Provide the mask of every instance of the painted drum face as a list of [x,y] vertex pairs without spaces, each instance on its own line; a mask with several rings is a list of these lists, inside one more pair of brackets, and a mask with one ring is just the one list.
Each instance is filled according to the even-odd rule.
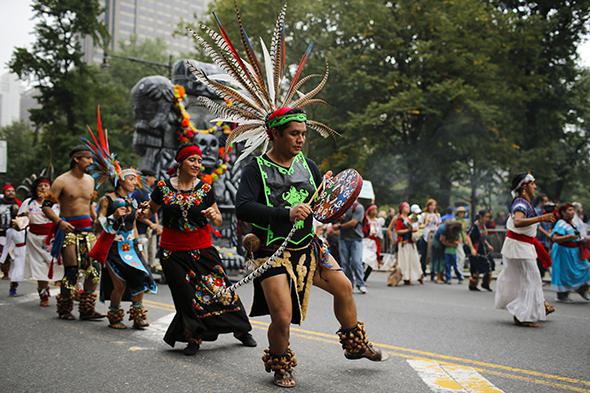
[[314,218],[323,223],[331,222],[341,217],[354,202],[360,193],[363,182],[361,175],[355,169],[346,169],[327,181],[323,189],[316,200],[313,206]]

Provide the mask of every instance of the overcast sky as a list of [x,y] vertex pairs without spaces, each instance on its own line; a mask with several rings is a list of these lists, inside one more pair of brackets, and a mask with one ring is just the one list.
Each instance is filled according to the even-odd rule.
[[[32,13],[30,8],[31,0],[0,0],[0,75],[8,71],[6,64],[9,60],[14,48],[30,45],[34,38],[31,33],[34,27],[34,23],[32,20]],[[580,61],[581,65],[590,66],[590,41],[586,40],[578,49],[581,57]]]

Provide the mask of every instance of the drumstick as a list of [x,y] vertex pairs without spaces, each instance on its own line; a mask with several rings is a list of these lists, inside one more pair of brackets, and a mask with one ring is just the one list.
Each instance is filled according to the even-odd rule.
[[311,198],[307,203],[309,205],[311,204],[318,195],[321,190],[324,186],[326,179],[325,175],[320,185],[316,190],[314,194],[313,194]]

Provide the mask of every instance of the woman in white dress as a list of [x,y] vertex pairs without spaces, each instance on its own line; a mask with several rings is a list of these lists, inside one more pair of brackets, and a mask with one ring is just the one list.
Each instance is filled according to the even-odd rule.
[[531,203],[537,187],[533,175],[526,173],[521,173],[514,178],[512,184],[512,195],[514,199],[511,205],[510,212],[506,226],[508,231],[502,248],[503,268],[497,280],[495,300],[496,308],[508,310],[513,316],[514,322],[517,326],[538,327],[538,321],[546,320],[546,315],[554,311],[554,307],[545,301],[542,288],[542,283],[536,261],[538,257],[542,261],[549,257],[544,247],[536,238],[538,224],[543,221],[554,222],[555,218],[553,212],[538,216]]
[[[31,278],[37,281],[41,307],[48,307],[50,294],[49,287],[49,281],[51,281],[56,277],[60,280],[63,275],[63,267],[56,263],[52,263],[52,258],[49,252],[49,246],[46,242],[48,236],[52,230],[52,223],[45,215],[42,211],[42,204],[49,191],[51,184],[50,178],[40,177],[33,182],[32,188],[31,197],[24,201],[19,210],[18,215],[28,217],[29,224],[26,242],[25,270],[24,273],[26,278]],[[52,208],[59,216],[59,204],[54,204]]]
[[410,205],[406,202],[401,202],[399,209],[400,214],[397,219],[395,226],[398,237],[398,261],[402,276],[405,285],[410,285],[412,281],[418,281],[422,284],[422,270],[419,255],[413,239],[413,233],[418,231],[418,225],[413,225],[408,216],[410,212]]

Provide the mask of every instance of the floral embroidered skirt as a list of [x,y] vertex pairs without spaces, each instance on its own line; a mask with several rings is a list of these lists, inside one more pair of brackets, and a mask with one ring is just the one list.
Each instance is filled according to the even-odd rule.
[[232,285],[223,269],[221,260],[216,249],[211,247],[205,249],[189,251],[171,251],[163,249],[161,263],[176,309],[176,314],[165,335],[164,340],[169,346],[174,346],[176,341],[185,342],[192,338],[201,338],[205,341],[214,341],[219,334],[237,332],[249,332],[252,328],[239,298],[236,294],[213,301],[213,296],[219,289]]

